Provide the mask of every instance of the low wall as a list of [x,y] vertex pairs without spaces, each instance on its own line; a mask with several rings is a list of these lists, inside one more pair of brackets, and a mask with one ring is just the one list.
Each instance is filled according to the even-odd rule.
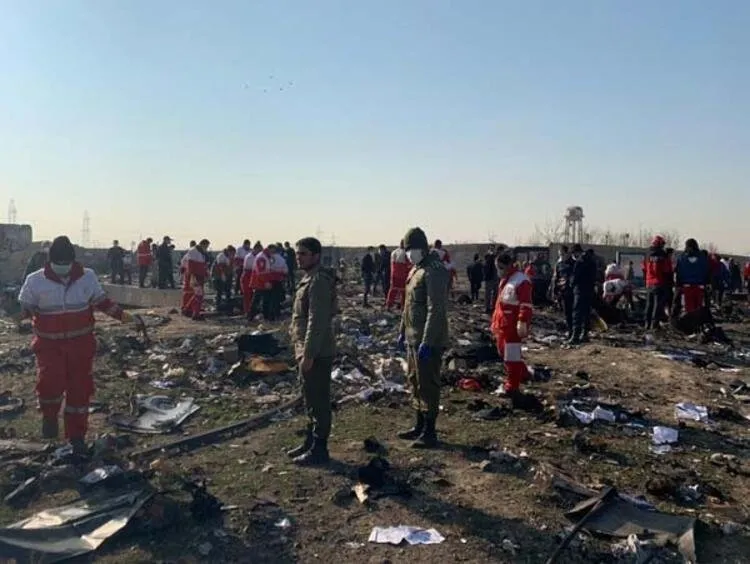
[[103,284],[103,288],[111,299],[122,305],[142,308],[161,307],[180,308],[181,302],[181,290],[141,288],[136,286]]

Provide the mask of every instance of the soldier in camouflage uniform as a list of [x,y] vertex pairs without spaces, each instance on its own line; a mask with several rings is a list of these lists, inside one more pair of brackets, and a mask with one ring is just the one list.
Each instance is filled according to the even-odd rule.
[[318,240],[312,237],[301,239],[296,245],[296,257],[299,268],[306,273],[297,285],[290,329],[290,334],[299,368],[299,376],[302,386],[305,404],[309,420],[305,442],[288,453],[296,464],[304,465],[325,464],[329,459],[327,443],[331,427],[331,374],[335,351],[333,320],[337,311],[336,278],[334,270],[320,266],[322,246]]
[[404,238],[404,247],[413,266],[406,281],[405,298],[398,344],[400,349],[406,347],[408,367],[408,379],[413,393],[413,402],[416,412],[416,423],[413,428],[398,435],[402,439],[416,440],[411,446],[418,448],[432,448],[437,445],[436,420],[438,415],[440,396],[440,371],[443,351],[448,347],[448,330],[447,308],[450,273],[437,255],[428,251],[428,243],[425,233],[418,227],[409,230]]

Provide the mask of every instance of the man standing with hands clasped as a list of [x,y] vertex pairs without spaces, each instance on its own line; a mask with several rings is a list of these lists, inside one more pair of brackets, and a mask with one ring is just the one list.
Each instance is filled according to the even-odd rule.
[[299,447],[288,452],[294,463],[301,465],[327,464],[329,457],[327,443],[331,428],[332,415],[330,394],[331,386],[331,374],[335,350],[333,319],[337,311],[336,279],[334,270],[320,266],[322,246],[318,239],[308,237],[297,242],[296,256],[299,267],[305,274],[298,284],[294,301],[290,333],[299,369],[299,375],[302,386],[305,405],[309,420],[305,442]]
[[448,290],[450,275],[446,267],[435,253],[429,253],[427,237],[420,228],[416,227],[409,230],[404,238],[404,246],[409,260],[413,266],[407,279],[405,291],[405,299],[398,343],[399,349],[407,351],[408,379],[412,389],[413,401],[416,412],[416,424],[412,429],[398,434],[399,438],[416,441],[411,445],[416,448],[433,448],[437,446],[436,419],[438,415],[440,398],[440,370],[443,352],[448,346],[448,325],[447,312]]

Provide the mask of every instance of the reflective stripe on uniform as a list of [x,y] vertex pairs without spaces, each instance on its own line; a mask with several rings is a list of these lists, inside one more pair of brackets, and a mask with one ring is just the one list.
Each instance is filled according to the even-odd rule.
[[51,398],[38,398],[38,404],[41,405],[49,405],[58,404],[62,402],[64,396],[60,395],[59,397]]
[[92,325],[74,331],[62,332],[58,333],[44,332],[34,328],[33,332],[37,337],[45,339],[56,340],[61,340],[74,338],[90,334],[94,332],[94,326]]
[[518,362],[522,360],[521,351],[521,343],[506,343],[504,347],[504,362]]
[[89,410],[89,406],[81,407],[77,407],[69,406],[65,405],[64,412],[70,414],[88,414]]

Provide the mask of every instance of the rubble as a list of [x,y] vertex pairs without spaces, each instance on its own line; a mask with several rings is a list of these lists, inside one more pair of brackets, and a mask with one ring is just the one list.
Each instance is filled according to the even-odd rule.
[[[35,410],[21,408],[4,418],[0,442],[0,488],[7,510],[33,515],[54,506],[50,496],[72,492],[84,499],[142,486],[192,499],[179,507],[152,494],[133,518],[121,517],[128,541],[107,538],[95,546],[67,536],[72,551],[138,551],[142,560],[169,560],[174,554],[158,553],[146,534],[161,522],[157,513],[206,525],[163,533],[194,558],[236,562],[248,553],[259,554],[258,561],[288,561],[335,557],[334,550],[356,550],[358,559],[400,560],[414,552],[403,540],[435,540],[431,560],[517,560],[545,563],[572,528],[593,507],[606,486],[614,489],[601,514],[590,516],[564,550],[577,562],[655,558],[669,560],[672,551],[696,552],[720,550],[736,555],[747,536],[750,517],[741,503],[750,469],[746,460],[748,413],[745,401],[750,395],[744,375],[750,363],[745,327],[726,326],[734,346],[688,339],[668,330],[648,334],[628,323],[592,335],[592,344],[566,349],[559,314],[536,309],[531,338],[523,345],[530,372],[523,391],[535,404],[525,411],[494,390],[502,389],[504,369],[488,330],[488,319],[481,304],[451,305],[452,346],[444,355],[442,400],[438,428],[442,445],[437,451],[414,452],[394,435],[412,422],[405,356],[396,349],[398,314],[360,307],[353,293],[344,289],[332,381],[332,400],[338,405],[330,444],[333,461],[325,470],[291,468],[284,453],[305,423],[297,385],[297,362],[289,348],[285,322],[254,324],[248,329],[241,318],[216,318],[199,325],[161,310],[143,312],[149,337],[104,322],[99,331],[95,374],[99,404],[93,404],[89,452],[83,458],[39,441]],[[9,328],[0,350],[0,370],[9,393],[0,396],[0,407],[33,401],[34,363],[27,337]],[[362,535],[381,523],[411,523],[397,547],[367,541]],[[571,474],[583,484],[577,493],[539,483],[551,467]],[[17,531],[7,524],[0,539],[0,557],[16,555]],[[698,518],[713,523],[708,542],[695,526]],[[237,536],[238,554],[226,554]],[[3,523],[21,523],[20,515]],[[643,526],[657,533],[644,536]]]

